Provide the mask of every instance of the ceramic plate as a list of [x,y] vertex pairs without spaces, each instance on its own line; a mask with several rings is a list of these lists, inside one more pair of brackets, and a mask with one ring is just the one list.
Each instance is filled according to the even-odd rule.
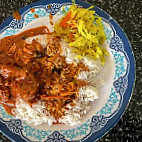
[[[47,142],[55,142],[78,141],[86,141],[90,142],[99,139],[117,123],[124,111],[128,103],[131,96],[132,91],[135,77],[135,65],[133,53],[129,42],[124,32],[112,17],[102,10],[95,6],[95,10],[98,15],[102,17],[104,29],[107,37],[107,40],[104,45],[109,50],[110,56],[108,57],[103,71],[100,76],[104,78],[106,84],[100,88],[99,93],[100,97],[92,105],[91,109],[87,115],[83,120],[81,124],[71,127],[63,125],[53,125],[52,127],[48,127],[46,124],[37,126],[30,125],[18,119],[16,119],[6,113],[0,104],[0,130],[8,137],[12,140],[19,142],[32,141],[36,142],[40,141]],[[0,27],[0,38],[16,34],[25,30],[35,27],[43,25],[47,25],[52,31],[53,29],[49,22],[49,14],[55,15],[53,17],[53,21],[57,20],[64,15],[63,8],[65,12],[68,11],[71,4],[71,0],[44,0],[32,4],[19,10],[22,17],[20,21],[15,20],[11,17],[4,21]],[[76,0],[76,4],[77,4],[87,9],[91,4],[84,2]],[[29,10],[34,7],[35,9],[35,13],[33,13]],[[34,18],[34,14],[37,14],[39,18]],[[103,77],[102,74],[106,74]],[[51,7],[48,6],[50,3]]]

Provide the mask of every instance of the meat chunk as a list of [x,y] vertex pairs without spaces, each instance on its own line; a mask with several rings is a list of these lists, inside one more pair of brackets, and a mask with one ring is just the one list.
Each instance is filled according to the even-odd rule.
[[26,101],[30,101],[35,98],[37,92],[39,88],[39,84],[38,82],[32,74],[28,74],[28,76],[27,74],[24,80],[16,81],[11,82],[11,93],[12,95],[18,97],[16,98],[21,98],[25,100]]
[[20,78],[24,78],[26,74],[25,73],[26,69],[21,69],[15,66],[9,65],[1,65],[0,68],[0,74],[5,78],[13,77],[18,78],[16,77]]

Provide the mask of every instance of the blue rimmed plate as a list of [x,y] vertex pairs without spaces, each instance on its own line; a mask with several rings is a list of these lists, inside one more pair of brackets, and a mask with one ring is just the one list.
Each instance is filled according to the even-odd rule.
[[[107,59],[106,64],[102,73],[100,74],[105,74],[104,81],[105,79],[106,84],[99,89],[100,98],[93,103],[91,109],[87,115],[83,120],[81,124],[71,127],[63,125],[56,125],[49,127],[45,124],[37,126],[30,125],[18,119],[16,119],[6,113],[0,104],[0,130],[11,139],[17,142],[32,141],[40,141],[53,142],[57,141],[61,142],[72,141],[88,141],[88,142],[96,140],[103,136],[106,132],[110,130],[118,121],[123,113],[130,99],[132,91],[135,78],[135,65],[133,53],[129,42],[125,34],[113,18],[111,17],[105,12],[97,7],[95,7],[95,10],[98,15],[102,17],[105,33],[106,31],[107,40],[104,45],[109,51],[110,55]],[[47,25],[52,31],[53,29],[49,22],[49,15],[52,13],[54,22],[64,15],[63,9],[66,11],[68,11],[71,4],[70,0],[44,0],[32,4],[19,10],[22,18],[18,21],[10,17],[1,24],[0,29],[0,38],[7,36],[13,35],[28,29],[39,26],[43,25]],[[76,3],[85,8],[92,6],[88,3],[76,0]],[[35,13],[33,13],[29,10],[34,7],[35,9]],[[38,14],[39,18],[35,18],[33,14]],[[49,9],[49,3],[52,6]]]

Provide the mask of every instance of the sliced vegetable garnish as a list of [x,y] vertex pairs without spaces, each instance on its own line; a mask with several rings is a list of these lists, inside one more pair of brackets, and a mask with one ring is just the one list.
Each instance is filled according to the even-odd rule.
[[103,62],[102,63],[103,65],[105,61],[104,57],[105,55],[109,55],[108,51],[105,48],[105,53],[103,48],[100,46],[105,42],[106,38],[102,23],[102,18],[95,14],[95,11],[91,9],[95,7],[93,6],[92,6],[87,9],[86,9],[76,6],[74,3],[70,8],[68,13],[56,23],[54,27],[55,33],[55,35],[59,36],[63,38],[69,43],[69,47],[73,49],[71,50],[77,54],[77,56],[76,57],[80,59],[84,57],[88,57],[94,59],[94,60],[99,59]]

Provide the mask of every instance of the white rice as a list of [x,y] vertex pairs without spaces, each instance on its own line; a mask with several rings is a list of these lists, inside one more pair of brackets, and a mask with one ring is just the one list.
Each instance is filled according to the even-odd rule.
[[33,123],[35,125],[39,125],[45,123],[46,123],[50,126],[54,123],[52,122],[56,122],[55,118],[49,114],[49,112],[45,110],[45,108],[44,103],[39,101],[37,104],[32,105],[32,107],[21,99],[19,100],[17,100],[16,105],[16,118],[18,118],[22,120],[24,120],[28,123]]
[[[80,87],[79,93],[78,100],[75,101],[75,105],[76,104],[74,107],[68,106],[69,110],[66,111],[66,115],[59,119],[59,122],[68,125],[73,126],[81,122],[84,117],[90,109],[90,102],[93,102],[94,100],[99,98],[98,93],[98,91],[96,87],[96,83],[95,79],[96,75],[100,72],[101,68],[101,64],[100,60],[97,60],[95,61],[88,58],[84,58],[80,60],[75,58],[76,56],[71,50],[68,46],[68,44],[63,40],[61,40],[62,50],[63,51],[62,54],[64,56],[66,56],[66,62],[68,63],[72,63],[76,64],[81,61],[82,62],[89,68],[89,71],[83,71],[78,75],[78,79],[86,80],[92,85],[87,85],[81,88]],[[100,86],[103,81],[100,81]]]
[[33,40],[36,40],[38,42],[44,47],[46,46],[48,41],[47,40],[47,34],[43,34],[45,35],[39,35],[27,38],[25,41],[27,42],[25,43],[31,44]]
[[98,91],[92,86],[87,85],[89,86],[85,86],[81,88],[80,87],[78,99],[75,102],[74,100],[75,106],[73,107],[69,105],[67,107],[70,109],[66,111],[64,116],[61,116],[63,117],[59,119],[60,124],[61,123],[65,123],[63,124],[73,126],[80,123],[81,123],[82,120],[87,113],[90,109],[90,102],[92,102],[96,99],[98,98]]
[[[97,84],[95,79],[97,74],[100,72],[101,68],[101,64],[100,60],[95,61],[87,58],[84,58],[80,60],[76,59],[75,58],[76,55],[73,53],[72,52],[70,48],[68,48],[68,44],[63,40],[61,40],[62,54],[64,56],[66,56],[66,62],[68,63],[72,63],[76,64],[81,61],[82,62],[89,68],[89,71],[83,71],[78,75],[78,79],[86,80],[91,84],[80,88],[79,93],[78,99],[75,102],[74,100],[75,106],[73,107],[69,105],[67,106],[69,110],[66,110],[65,115],[60,118],[59,121],[59,122],[64,124],[67,125],[73,126],[81,122],[84,117],[90,109],[91,104],[90,103],[99,98],[98,91],[98,89],[97,88],[101,86],[104,83],[103,80],[99,80],[98,83],[100,85],[95,85]],[[46,113],[44,112],[45,108],[44,103],[42,103],[40,102],[32,107],[26,103],[21,100],[18,100],[16,106],[16,117],[26,121],[33,124],[37,125],[41,124],[46,123],[50,126],[55,122],[56,122],[55,118],[49,114],[50,113],[46,111]],[[30,44],[32,41],[34,39],[40,43],[42,44],[40,45],[46,46],[47,40],[47,35],[41,35],[26,39],[26,42]]]

